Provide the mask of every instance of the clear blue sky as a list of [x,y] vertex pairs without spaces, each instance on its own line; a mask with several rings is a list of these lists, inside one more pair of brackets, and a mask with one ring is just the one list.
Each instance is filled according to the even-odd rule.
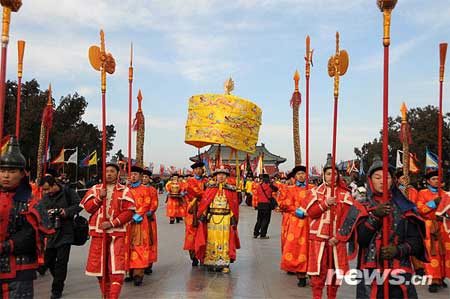
[[[292,113],[289,102],[294,87],[292,77],[297,67],[302,75],[301,90],[304,94],[304,66],[305,38],[309,33],[315,54],[311,78],[311,163],[320,166],[331,149],[333,82],[327,75],[327,61],[334,51],[336,29],[341,33],[341,47],[349,52],[350,64],[348,72],[341,80],[341,94],[339,107],[338,160],[354,159],[353,148],[377,136],[382,124],[382,15],[376,5],[376,1],[362,0],[239,0],[235,1],[197,0],[99,0],[95,1],[81,0],[41,0],[25,1],[20,11],[12,17],[8,67],[8,79],[16,79],[17,39],[27,40],[24,63],[24,80],[36,78],[44,89],[51,81],[55,99],[76,91],[86,97],[89,103],[85,120],[100,125],[100,77],[89,65],[87,54],[89,46],[99,43],[99,29],[104,28],[107,48],[117,59],[116,73],[108,78],[108,122],[115,124],[117,131],[114,152],[121,148],[126,152],[127,134],[128,71],[130,42],[134,42],[135,62],[134,96],[140,88],[144,96],[143,107],[146,118],[146,134],[145,161],[180,167],[188,165],[187,158],[196,153],[196,149],[184,144],[184,128],[189,96],[201,93],[222,93],[224,80],[232,75],[236,86],[234,94],[251,100],[263,108],[263,122],[259,138],[271,151],[289,159],[281,168],[288,169],[293,166]],[[447,0],[420,1],[416,0],[399,0],[392,19],[390,114],[398,116],[401,102],[405,101],[410,108],[438,103],[439,42],[450,41],[450,6]],[[447,83],[445,88],[444,111],[450,111],[450,90]],[[304,152],[304,101],[301,107],[302,145]]]

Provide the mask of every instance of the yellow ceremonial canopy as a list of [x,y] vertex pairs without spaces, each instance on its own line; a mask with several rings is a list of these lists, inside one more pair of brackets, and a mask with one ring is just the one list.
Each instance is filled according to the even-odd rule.
[[255,153],[259,130],[261,123],[262,110],[255,104],[249,101],[230,94],[221,95],[219,94],[203,94],[192,96],[189,101],[188,117],[186,124],[185,143],[192,145],[199,148],[212,144],[223,144],[235,149],[250,153]]

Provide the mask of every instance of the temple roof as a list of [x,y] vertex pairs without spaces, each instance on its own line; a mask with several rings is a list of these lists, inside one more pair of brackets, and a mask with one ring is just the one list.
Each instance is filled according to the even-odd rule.
[[[263,142],[261,145],[257,145],[255,153],[249,154],[250,162],[257,157],[259,157],[262,152],[263,155],[263,164],[269,164],[278,165],[285,162],[286,158],[276,155],[268,151]],[[227,161],[230,159],[230,154],[231,148],[227,146],[221,145],[220,149],[221,151],[221,155],[222,161],[228,164],[235,164],[235,153],[231,157],[231,161]],[[201,152],[201,156],[206,153],[209,156],[211,160],[215,159],[217,151],[219,147],[218,145],[211,145],[206,152]],[[242,151],[238,151],[238,155],[239,163],[246,161],[247,153]],[[198,155],[189,158],[193,162],[198,160]]]

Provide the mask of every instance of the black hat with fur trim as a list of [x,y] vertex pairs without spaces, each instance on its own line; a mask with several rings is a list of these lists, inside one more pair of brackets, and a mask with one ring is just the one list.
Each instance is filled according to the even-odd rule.
[[152,176],[152,171],[151,171],[147,169],[146,169],[144,170],[143,171],[143,175],[146,175],[150,177]]
[[200,168],[204,167],[205,164],[203,162],[199,161],[196,162],[190,166],[192,170],[193,169]]
[[144,171],[143,168],[142,168],[138,166],[134,165],[131,167],[131,172],[136,172],[140,174],[143,174]]
[[425,176],[426,180],[428,180],[432,178],[433,177],[438,176],[438,170],[435,168],[432,168],[428,169]]

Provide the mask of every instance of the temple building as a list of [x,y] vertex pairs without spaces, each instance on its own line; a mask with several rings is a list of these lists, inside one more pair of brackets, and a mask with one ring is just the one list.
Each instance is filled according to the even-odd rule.
[[[251,168],[254,173],[258,173],[258,162],[262,157],[262,164],[264,172],[272,176],[279,172],[278,166],[286,161],[286,158],[273,154],[266,148],[263,142],[261,145],[257,145],[255,153],[248,154]],[[220,158],[223,164],[228,165],[233,170],[236,166],[236,152],[227,146],[221,145],[220,148]],[[219,145],[211,145],[207,151],[200,153],[202,160],[207,162],[212,170],[213,169],[218,155]],[[237,154],[238,162],[242,171],[246,167],[247,153],[238,150]],[[198,161],[198,156],[189,157],[191,161]]]

